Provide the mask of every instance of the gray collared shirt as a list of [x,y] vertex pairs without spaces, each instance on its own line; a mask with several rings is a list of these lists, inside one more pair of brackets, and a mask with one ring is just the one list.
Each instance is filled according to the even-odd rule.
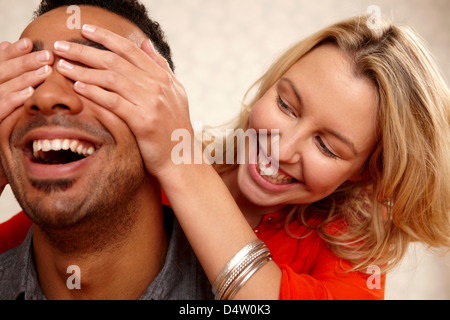
[[[140,300],[213,300],[211,286],[203,270],[177,221],[174,217],[170,208],[164,206],[164,213],[169,239],[169,244],[164,267],[150,285]],[[32,242],[33,230],[31,229],[25,241],[19,246],[5,253],[0,256],[0,300],[45,300],[46,298],[40,287],[34,260]]]

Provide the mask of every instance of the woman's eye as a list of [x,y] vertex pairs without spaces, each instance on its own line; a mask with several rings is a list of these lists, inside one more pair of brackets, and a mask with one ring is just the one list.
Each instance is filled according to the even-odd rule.
[[281,96],[278,95],[277,98],[277,103],[280,109],[285,113],[292,117],[293,117],[297,116],[295,114],[290,107],[290,106],[285,103],[281,97]]
[[316,138],[315,138],[319,146],[319,147],[324,154],[329,157],[333,159],[337,159],[338,157],[337,155],[330,151],[328,147],[325,144],[321,138],[317,136]]

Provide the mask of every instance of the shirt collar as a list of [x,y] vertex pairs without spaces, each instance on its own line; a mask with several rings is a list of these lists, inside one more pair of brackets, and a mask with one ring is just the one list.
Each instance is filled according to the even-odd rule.
[[168,230],[169,244],[165,263],[161,271],[149,286],[146,292],[141,298],[141,300],[208,300],[213,299],[211,286],[198,260],[195,255],[178,222],[173,215],[173,211],[166,206],[164,211],[166,228]]
[[17,300],[45,300],[46,298],[41,289],[39,283],[34,258],[32,241],[33,237],[33,228],[31,228],[26,238],[22,244],[15,249],[19,251],[16,255],[17,259],[12,269],[13,276],[11,279],[12,288],[14,288],[13,297]]
[[[211,287],[201,266],[197,259],[172,211],[169,207],[164,206],[163,214],[165,226],[169,240],[169,244],[165,263],[163,268],[147,289],[141,300],[171,300],[175,299],[184,300],[194,300],[213,299]],[[22,244],[11,251],[14,255],[14,259],[8,277],[12,291],[11,297],[16,300],[47,300],[40,287],[34,258],[32,241],[33,237],[33,228],[31,228],[26,238]]]

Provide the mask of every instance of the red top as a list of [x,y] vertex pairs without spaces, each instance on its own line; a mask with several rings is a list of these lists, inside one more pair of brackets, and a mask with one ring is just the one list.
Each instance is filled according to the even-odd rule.
[[[334,255],[316,231],[302,224],[298,220],[289,223],[289,231],[296,237],[302,237],[302,239],[297,239],[287,233],[285,226],[285,216],[279,213],[265,215],[259,227],[255,231],[259,238],[265,242],[272,253],[274,260],[282,271],[282,280],[280,294],[280,300],[380,300],[384,299],[385,275],[381,275],[376,279],[377,275],[367,274],[356,272],[344,272],[350,268],[350,264]],[[318,222],[311,218],[306,224],[311,225]],[[379,289],[373,288],[376,284],[379,284]]]
[[[282,270],[282,280],[280,294],[280,300],[311,300],[326,299],[363,300],[384,299],[385,275],[379,275],[380,289],[370,289],[376,282],[372,276],[357,272],[351,272],[345,273],[341,267],[349,268],[349,264],[335,256],[327,247],[325,241],[321,239],[317,232],[303,225],[297,221],[290,223],[289,230],[296,236],[302,235],[307,236],[299,240],[290,236],[284,227],[284,216],[279,213],[266,215],[259,227],[255,231],[259,238],[265,242],[271,251],[274,260]],[[0,225],[0,253],[19,245],[25,238],[32,223],[25,214],[21,212],[8,221]],[[163,194],[163,203],[168,204],[167,198]],[[311,219],[308,224],[314,223]]]

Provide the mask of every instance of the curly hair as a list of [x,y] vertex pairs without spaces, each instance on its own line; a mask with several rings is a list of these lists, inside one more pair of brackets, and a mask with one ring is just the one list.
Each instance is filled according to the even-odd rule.
[[137,0],[42,0],[38,8],[33,15],[34,19],[50,11],[63,6],[78,5],[95,6],[111,12],[123,17],[130,21],[143,31],[153,44],[158,51],[167,61],[172,70],[174,70],[174,64],[172,60],[171,51],[170,47],[167,42],[164,33],[159,24],[151,19],[145,6]]

